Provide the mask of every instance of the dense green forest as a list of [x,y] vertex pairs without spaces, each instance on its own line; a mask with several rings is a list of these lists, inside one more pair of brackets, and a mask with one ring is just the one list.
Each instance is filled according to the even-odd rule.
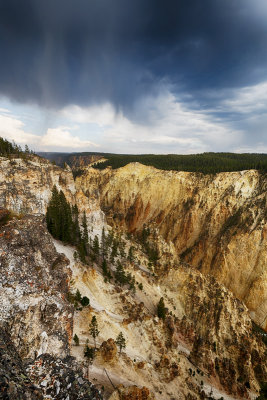
[[67,200],[63,192],[57,190],[55,185],[52,190],[52,195],[47,208],[46,219],[48,231],[51,233],[53,237],[66,243],[76,246],[81,261],[85,262],[85,258],[88,253],[88,231],[86,218],[84,213],[82,220],[82,233],[79,224],[79,211],[77,206],[71,206]]
[[246,154],[224,153],[202,153],[204,154],[180,155],[176,155],[172,154],[168,155],[114,155],[116,154],[105,156],[107,161],[96,164],[93,168],[102,169],[110,166],[114,169],[122,167],[131,162],[137,162],[163,170],[170,170],[207,173],[225,172],[255,169],[263,171],[267,171],[267,154]]

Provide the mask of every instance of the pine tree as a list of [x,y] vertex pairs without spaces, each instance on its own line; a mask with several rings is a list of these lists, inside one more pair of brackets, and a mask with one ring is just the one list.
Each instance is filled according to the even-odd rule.
[[126,257],[125,248],[125,243],[122,241],[120,241],[119,244],[119,248],[120,256],[121,258],[125,258]]
[[90,366],[93,362],[93,360],[95,356],[95,349],[88,346],[88,340],[84,349],[84,356],[88,361],[88,380],[89,378]]
[[101,265],[104,277],[105,276],[109,275],[108,274],[108,271],[106,259],[103,259],[102,265]]
[[64,191],[60,191],[59,196],[59,215],[60,231],[60,235],[59,239],[63,241],[63,242],[70,243],[72,242],[72,237],[71,232],[72,224],[71,209],[70,205],[67,201],[63,192]]
[[91,322],[89,326],[89,330],[90,334],[93,338],[94,340],[94,344],[96,350],[96,337],[99,335],[100,331],[98,329],[98,325],[97,321],[96,316],[93,316]]
[[116,239],[114,238],[112,247],[111,256],[113,260],[116,256],[117,258],[118,252],[118,243]]
[[157,311],[158,317],[164,320],[166,316],[166,311],[163,297],[162,296],[159,302],[157,307]]
[[104,227],[102,228],[101,243],[101,252],[102,258],[105,258],[107,253],[106,244],[106,237]]
[[120,332],[116,339],[116,341],[115,341],[119,348],[119,349],[120,355],[123,348],[124,350],[126,347],[126,341],[124,337],[122,332]]
[[49,203],[47,209],[46,217],[47,225],[48,229],[52,236],[67,243],[73,243],[73,236],[72,229],[73,225],[72,218],[72,214],[70,205],[67,201],[63,192],[61,190],[59,193],[55,185],[52,190],[52,195]]
[[95,349],[88,346],[88,344],[86,344],[84,351],[84,355],[88,360],[90,364],[93,360],[95,355]]
[[97,234],[94,238],[92,248],[93,256],[93,260],[96,261],[98,260],[99,254],[99,240]]
[[81,302],[82,297],[80,292],[78,288],[75,295],[75,300],[78,300],[76,301]]
[[75,346],[79,346],[79,338],[76,333],[73,338],[74,342],[75,342]]
[[83,229],[82,236],[80,233],[80,239],[78,244],[78,248],[80,259],[81,261],[85,263],[86,261],[86,257],[88,254],[89,243],[88,240],[89,240],[88,236],[88,232],[87,221],[85,212],[83,213],[82,224],[82,231]]
[[122,285],[125,285],[123,284],[127,283],[127,277],[125,273],[124,269],[120,262],[118,262],[115,273],[115,280]]
[[88,245],[88,233],[87,220],[86,215],[84,210],[83,215],[82,222],[83,234],[82,238],[86,246]]
[[62,232],[61,219],[61,205],[60,201],[61,201],[57,187],[54,185],[52,189],[52,195],[47,208],[46,218],[48,230],[52,235],[54,237],[57,239],[61,239]]
[[132,263],[134,261],[134,257],[133,252],[134,252],[134,248],[132,245],[129,249],[128,256],[129,257],[127,257],[130,263]]
[[81,239],[81,234],[79,224],[79,213],[77,205],[75,203],[74,207],[73,205],[71,210],[72,216],[72,229],[73,243],[78,244],[80,243]]
[[114,235],[113,231],[110,231],[107,237],[106,238],[106,247],[109,248],[112,244],[114,239]]

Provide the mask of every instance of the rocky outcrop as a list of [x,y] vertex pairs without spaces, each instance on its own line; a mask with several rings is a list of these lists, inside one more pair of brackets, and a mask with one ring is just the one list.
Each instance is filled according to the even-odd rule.
[[63,399],[70,398],[68,399],[95,400],[102,400],[101,392],[94,387],[87,379],[84,379],[82,370],[78,366],[72,357],[68,357],[64,359],[54,357],[49,354],[43,354],[38,359],[33,362],[29,362],[27,366],[27,372],[29,377],[34,385],[40,388],[45,398],[56,399]]
[[66,198],[72,205],[77,204],[78,208],[81,213],[85,212],[89,224],[99,225],[104,223],[104,215],[99,206],[99,202],[98,193],[91,194],[89,199],[81,190],[77,190],[71,169],[68,166],[63,169],[52,164],[46,160],[38,157],[34,157],[27,159],[23,159],[19,158],[11,159],[0,157],[0,206],[14,212],[19,215],[24,215],[28,214],[35,215],[44,215],[46,211],[47,205],[51,197],[51,192],[54,185],[65,194]]
[[211,274],[228,288],[247,305],[254,320],[263,327],[267,327],[267,247],[266,196],[267,182],[265,176],[254,170],[240,172],[222,173],[215,175],[206,175],[185,172],[165,171],[135,163],[116,170],[107,169],[102,171],[89,168],[85,174],[77,179],[76,186],[88,195],[99,190],[101,207],[106,214],[108,222],[130,232],[138,232],[146,225],[155,227],[165,240],[174,244],[177,254],[185,261],[206,274]]
[[10,339],[10,337],[7,332],[3,327],[0,327],[0,399],[21,400],[26,400],[30,399],[35,400],[39,400],[43,399],[41,390],[34,386],[27,374],[26,368],[18,354],[14,345]]
[[71,273],[68,267],[69,261],[63,254],[58,254],[56,250],[51,237],[47,230],[42,217],[29,216],[19,219],[15,217],[0,228],[0,263],[1,267],[0,284],[0,399],[22,400],[50,398],[55,399],[102,399],[101,394],[88,381],[83,379],[83,373],[69,355],[73,332],[73,306],[68,302],[69,284]]
[[52,239],[40,217],[25,217],[20,220],[14,219],[0,229],[0,261],[1,265],[0,286],[0,322],[8,324],[11,337],[21,357],[33,357],[47,352],[63,356],[69,354],[69,343],[72,337],[72,330],[73,308],[67,300],[68,287],[71,275],[67,268],[69,261],[66,257],[57,253],[53,244]]

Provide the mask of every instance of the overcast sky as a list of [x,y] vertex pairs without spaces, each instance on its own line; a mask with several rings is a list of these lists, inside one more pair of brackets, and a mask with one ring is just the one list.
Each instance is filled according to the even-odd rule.
[[101,151],[123,153],[192,153],[208,151],[267,152],[267,0],[39,0],[0,0],[0,135],[36,150],[51,151]]

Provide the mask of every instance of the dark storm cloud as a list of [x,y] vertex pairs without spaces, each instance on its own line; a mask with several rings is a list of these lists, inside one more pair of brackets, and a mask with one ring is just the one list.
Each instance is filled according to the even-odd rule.
[[249,9],[247,0],[130,0],[0,0],[0,93],[16,100],[34,102],[47,106],[60,107],[70,103],[83,104],[111,101],[114,105],[127,107],[144,94],[155,94],[164,85],[169,85],[173,91],[197,93],[216,88],[229,88],[256,83],[266,78],[267,54],[267,24],[259,22]]

